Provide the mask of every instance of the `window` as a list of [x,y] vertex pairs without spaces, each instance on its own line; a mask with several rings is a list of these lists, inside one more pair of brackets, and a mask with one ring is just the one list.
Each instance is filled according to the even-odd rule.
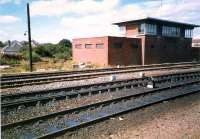
[[191,29],[185,29],[185,38],[192,38],[193,34],[193,30]]
[[85,48],[89,49],[92,48],[92,44],[85,44]]
[[157,33],[157,26],[152,24],[145,24],[146,26],[146,33],[144,34],[149,34],[156,35]]
[[180,28],[176,27],[163,26],[162,29],[162,35],[165,36],[177,37],[180,36]]
[[139,34],[147,34],[156,35],[157,33],[157,26],[153,24],[147,24],[143,23],[139,25],[138,30]]
[[122,48],[122,43],[120,42],[116,42],[118,43],[115,43],[111,46],[114,48]]
[[120,33],[124,35],[126,32],[126,26],[120,26],[119,29]]
[[75,48],[80,49],[81,48],[81,44],[75,44]]
[[145,24],[143,23],[139,25],[138,30],[139,34],[145,34]]
[[156,47],[152,44],[151,47],[152,48]]
[[101,47],[102,49],[104,44],[102,43],[98,43],[100,44],[96,44],[96,48],[99,48],[100,49]]
[[137,45],[139,44],[132,43],[131,42],[131,47],[136,48],[140,47]]

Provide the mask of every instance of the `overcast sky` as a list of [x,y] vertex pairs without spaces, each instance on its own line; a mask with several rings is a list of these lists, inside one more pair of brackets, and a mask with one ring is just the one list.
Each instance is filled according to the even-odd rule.
[[[162,4],[160,0],[0,0],[0,41],[15,40],[27,40],[27,36],[24,36],[24,32],[27,30],[26,9],[26,3],[29,2],[31,11],[32,35],[32,39],[41,42],[49,42],[56,43],[63,38],[69,39],[83,37],[99,36],[112,35],[121,35],[117,26],[112,25],[113,22],[136,19],[144,17],[153,17],[191,23],[200,25],[200,0],[162,0]],[[200,37],[200,28],[194,30],[194,37]]]

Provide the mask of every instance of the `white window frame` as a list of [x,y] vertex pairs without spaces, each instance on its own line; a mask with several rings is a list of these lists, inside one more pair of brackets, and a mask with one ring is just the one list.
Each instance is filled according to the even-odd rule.
[[180,35],[180,28],[179,27],[171,26],[162,26],[162,36],[176,37],[179,37]]
[[[96,45],[96,49],[103,49],[104,47],[104,43],[97,43]],[[102,47],[99,47],[100,46]]]
[[193,36],[193,29],[185,29],[185,32],[184,37],[187,38],[192,38]]
[[144,31],[140,32],[138,30],[139,35],[147,35],[145,34],[152,35],[157,35],[157,25],[153,24],[151,24],[143,23],[139,25],[139,29]]
[[[86,43],[85,45],[85,49],[91,49],[92,48],[92,44],[90,43]],[[91,47],[88,47],[89,46]]]
[[75,48],[77,49],[81,49],[82,48],[82,44],[75,44]]

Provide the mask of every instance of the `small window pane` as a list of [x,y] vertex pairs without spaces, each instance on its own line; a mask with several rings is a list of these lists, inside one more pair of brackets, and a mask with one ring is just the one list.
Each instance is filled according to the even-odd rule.
[[151,47],[152,48],[156,47],[152,44]]
[[144,24],[140,24],[138,30],[139,34],[144,34],[145,32],[145,24],[143,23]]
[[133,43],[132,42],[131,47],[136,48],[140,47],[138,45],[138,44]]
[[162,35],[165,36],[170,36],[175,37],[180,36],[180,28],[176,27],[163,26],[162,29]]
[[185,38],[192,38],[193,34],[193,30],[191,29],[185,29]]
[[75,48],[80,49],[81,48],[81,44],[75,44]]
[[115,43],[111,46],[114,48],[122,48],[122,43]]
[[104,43],[103,45],[103,43],[98,43],[100,44],[96,44],[96,48],[103,48]]
[[157,33],[157,26],[153,24],[145,24],[146,26],[146,30],[145,34],[149,34],[156,35]]
[[85,48],[89,49],[92,48],[92,44],[85,44]]

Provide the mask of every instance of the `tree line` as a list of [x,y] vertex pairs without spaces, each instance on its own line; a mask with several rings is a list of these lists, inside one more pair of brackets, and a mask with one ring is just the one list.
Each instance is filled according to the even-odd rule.
[[[72,53],[72,45],[69,39],[63,39],[56,44],[48,43],[40,44],[39,46],[32,48],[32,58],[33,62],[37,62],[42,61],[43,58],[47,58],[62,59],[66,60],[71,59]],[[28,44],[26,44],[25,47],[24,47],[21,49],[18,57],[14,56],[5,56],[1,55],[0,65],[1,64],[16,64],[20,63],[20,60],[28,60],[29,54],[28,48]],[[0,47],[4,47],[4,45],[1,41],[0,43]],[[13,61],[15,62],[12,62]]]

